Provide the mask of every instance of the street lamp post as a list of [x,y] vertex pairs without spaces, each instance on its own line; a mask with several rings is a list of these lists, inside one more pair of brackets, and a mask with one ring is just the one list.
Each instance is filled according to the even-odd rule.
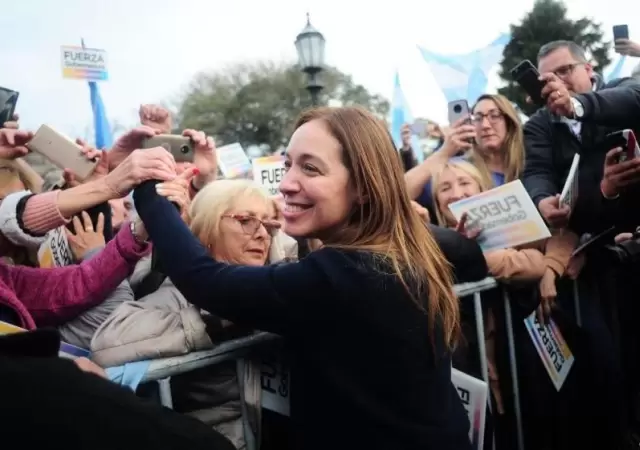
[[324,58],[325,40],[323,35],[311,25],[309,15],[307,13],[307,23],[304,29],[298,35],[295,42],[299,63],[302,71],[306,73],[308,77],[306,88],[310,94],[313,106],[318,106],[318,100],[319,94],[324,87],[319,79],[319,75],[324,69]]

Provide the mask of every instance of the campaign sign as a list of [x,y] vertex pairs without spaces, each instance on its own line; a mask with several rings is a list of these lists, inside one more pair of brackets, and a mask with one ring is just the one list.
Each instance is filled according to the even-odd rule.
[[284,156],[280,155],[274,155],[266,157],[257,158],[252,161],[253,169],[253,178],[255,182],[266,188],[270,195],[274,196],[279,193],[279,185],[285,173],[284,160]]
[[84,48],[75,46],[61,46],[61,60],[63,77],[70,79],[79,79],[91,81],[102,81],[107,80],[108,76],[107,65],[107,54],[105,50]]
[[73,264],[74,260],[72,252],[69,246],[64,227],[60,227],[48,233],[46,240],[40,247],[37,254],[39,265],[42,268],[62,267]]
[[559,392],[574,362],[574,357],[555,322],[550,318],[547,324],[540,323],[536,312],[534,312],[524,320],[526,328],[532,340],[537,352],[555,387]]
[[251,169],[251,163],[240,143],[234,143],[217,148],[216,152],[219,166],[225,178],[230,179],[239,177],[244,174],[248,173]]
[[[59,353],[59,357],[70,359],[75,359],[81,357],[90,358],[91,353],[87,350],[61,341]],[[10,324],[6,322],[0,321],[0,335],[12,334],[27,331],[27,330],[17,326]]]
[[475,378],[456,369],[452,369],[451,381],[457,391],[463,405],[467,413],[470,424],[469,437],[472,443],[473,448],[477,450],[482,450],[484,442],[484,435],[486,416],[486,409],[488,393],[488,385],[483,381]]
[[519,179],[468,198],[460,200],[449,205],[449,209],[458,221],[465,212],[468,216],[467,225],[469,229],[478,228],[482,230],[477,240],[483,251],[510,248],[548,238],[551,234],[525,189]]
[[288,367],[280,360],[274,361],[263,361],[261,369],[262,407],[285,416],[290,416],[290,379]]

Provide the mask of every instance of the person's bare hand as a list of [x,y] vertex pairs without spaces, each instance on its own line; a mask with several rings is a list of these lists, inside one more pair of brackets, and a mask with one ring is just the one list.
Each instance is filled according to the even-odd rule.
[[573,280],[577,280],[580,274],[586,263],[586,257],[584,252],[576,255],[570,258],[565,274],[568,277]]
[[33,133],[27,131],[10,128],[2,128],[0,131],[0,158],[5,159],[13,159],[25,156],[30,152],[26,146],[26,145],[33,137]]
[[537,311],[539,323],[546,323],[546,318],[550,317],[552,310],[555,306],[555,302],[557,297],[556,282],[556,274],[551,268],[547,267],[539,284],[539,288],[541,299],[540,305],[538,307]]
[[627,232],[623,233],[618,234],[614,237],[614,241],[617,245],[618,244],[631,240],[633,237],[633,233]]
[[601,182],[601,188],[602,192],[606,197],[611,198],[617,196],[627,187],[636,184],[640,182],[640,158],[635,158],[621,162],[619,162],[620,154],[624,151],[619,147],[609,151],[606,155],[604,166],[604,173]]
[[[112,171],[102,179],[109,190],[114,193],[114,198],[124,197],[136,186],[145,181],[150,180],[168,181],[173,180],[176,176],[176,164],[174,158],[168,151],[161,147],[151,148],[153,149],[136,150],[132,153],[120,164]],[[111,156],[109,153],[108,157],[110,160]]]
[[188,223],[189,217],[189,207],[191,202],[189,190],[189,186],[191,179],[197,174],[198,169],[194,167],[185,170],[173,180],[156,184],[156,190],[158,194],[166,198],[180,208],[181,215],[184,221]]
[[616,52],[622,55],[630,56],[635,57],[640,57],[640,44],[637,43],[628,39],[616,39],[614,43],[614,48]]
[[74,362],[79,369],[86,373],[89,373],[100,376],[101,378],[108,379],[107,375],[104,369],[96,364],[92,361],[83,357],[81,357],[74,360]]
[[546,101],[548,109],[557,116],[561,116],[574,119],[575,113],[571,99],[571,95],[563,81],[558,76],[553,73],[545,73],[540,76],[540,80],[546,83],[542,90],[541,95]]
[[[91,175],[84,180],[85,183],[105,176],[108,172],[108,164],[107,153],[94,148],[81,139],[76,139],[76,143],[82,147],[81,151],[82,155],[90,161],[98,160],[98,163]],[[66,168],[63,172],[63,176],[66,186],[70,187],[74,187],[82,183],[71,169]]]
[[564,228],[568,225],[571,211],[569,205],[564,205],[560,206],[560,195],[555,195],[543,199],[539,202],[538,207],[540,213],[549,226],[556,229]]
[[415,212],[416,211],[420,217],[425,223],[429,223],[430,221],[430,215],[428,209],[425,208],[421,205],[415,201],[411,200],[411,204],[413,208]]
[[409,149],[411,146],[411,139],[412,133],[411,128],[409,124],[403,124],[401,131],[402,148],[405,149]]
[[159,133],[158,131],[150,127],[144,125],[131,130],[120,137],[109,151],[109,171],[113,170],[129,156],[134,151],[142,148],[144,140]]
[[104,247],[106,245],[104,235],[104,215],[100,212],[95,228],[88,213],[84,211],[81,213],[82,219],[82,223],[78,216],[74,216],[72,221],[74,232],[67,230],[67,237],[70,248],[75,257],[76,261],[82,261],[88,252],[95,249]]
[[172,120],[170,112],[166,108],[159,106],[150,104],[140,105],[139,116],[141,124],[152,128],[162,134],[170,134],[172,130]]
[[3,123],[5,124],[0,124],[2,128],[15,129],[19,129],[19,116],[18,114],[14,114],[11,119],[10,121]]
[[467,213],[463,213],[458,223],[456,224],[455,229],[456,231],[469,239],[476,239],[480,235],[482,230],[480,228],[470,227],[468,225],[469,220],[468,217],[469,217]]
[[193,164],[199,171],[195,177],[193,182],[196,189],[201,189],[207,184],[216,179],[218,167],[216,149],[214,140],[203,132],[189,129],[183,131],[183,136],[188,137],[192,140],[194,147],[194,159]]
[[450,158],[457,155],[460,152],[470,150],[473,146],[474,141],[476,137],[476,127],[469,123],[470,117],[463,117],[444,130],[444,142],[442,147],[439,152],[443,152]]

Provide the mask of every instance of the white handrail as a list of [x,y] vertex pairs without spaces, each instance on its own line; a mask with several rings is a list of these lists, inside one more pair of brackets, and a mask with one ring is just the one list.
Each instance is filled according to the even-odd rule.
[[[152,361],[142,382],[159,380],[177,375],[197,369],[237,358],[244,355],[252,347],[277,340],[279,336],[264,332],[258,332],[248,336],[224,342],[210,350],[194,352],[181,356],[157,359]],[[460,297],[488,290],[497,286],[497,282],[492,278],[487,278],[478,282],[457,284],[454,288],[456,294]]]

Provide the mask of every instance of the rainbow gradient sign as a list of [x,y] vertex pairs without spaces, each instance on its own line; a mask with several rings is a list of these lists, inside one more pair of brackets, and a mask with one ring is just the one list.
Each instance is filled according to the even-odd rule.
[[540,322],[535,311],[524,320],[526,328],[533,342],[535,348],[556,389],[560,390],[574,362],[574,357],[570,349],[560,331],[556,323],[551,319],[545,324]]
[[84,48],[75,46],[61,46],[61,59],[63,78],[72,79],[78,79],[92,81],[104,81],[108,79],[107,62],[107,54],[105,50]]
[[469,436],[474,450],[482,450],[484,442],[484,434],[486,418],[486,410],[488,394],[488,387],[487,383],[471,376],[452,367],[451,380],[467,413],[470,424]]
[[548,238],[552,235],[519,179],[512,182],[450,204],[449,209],[458,222],[466,212],[467,216],[467,229],[481,229],[481,233],[476,239],[483,251],[510,248]]

